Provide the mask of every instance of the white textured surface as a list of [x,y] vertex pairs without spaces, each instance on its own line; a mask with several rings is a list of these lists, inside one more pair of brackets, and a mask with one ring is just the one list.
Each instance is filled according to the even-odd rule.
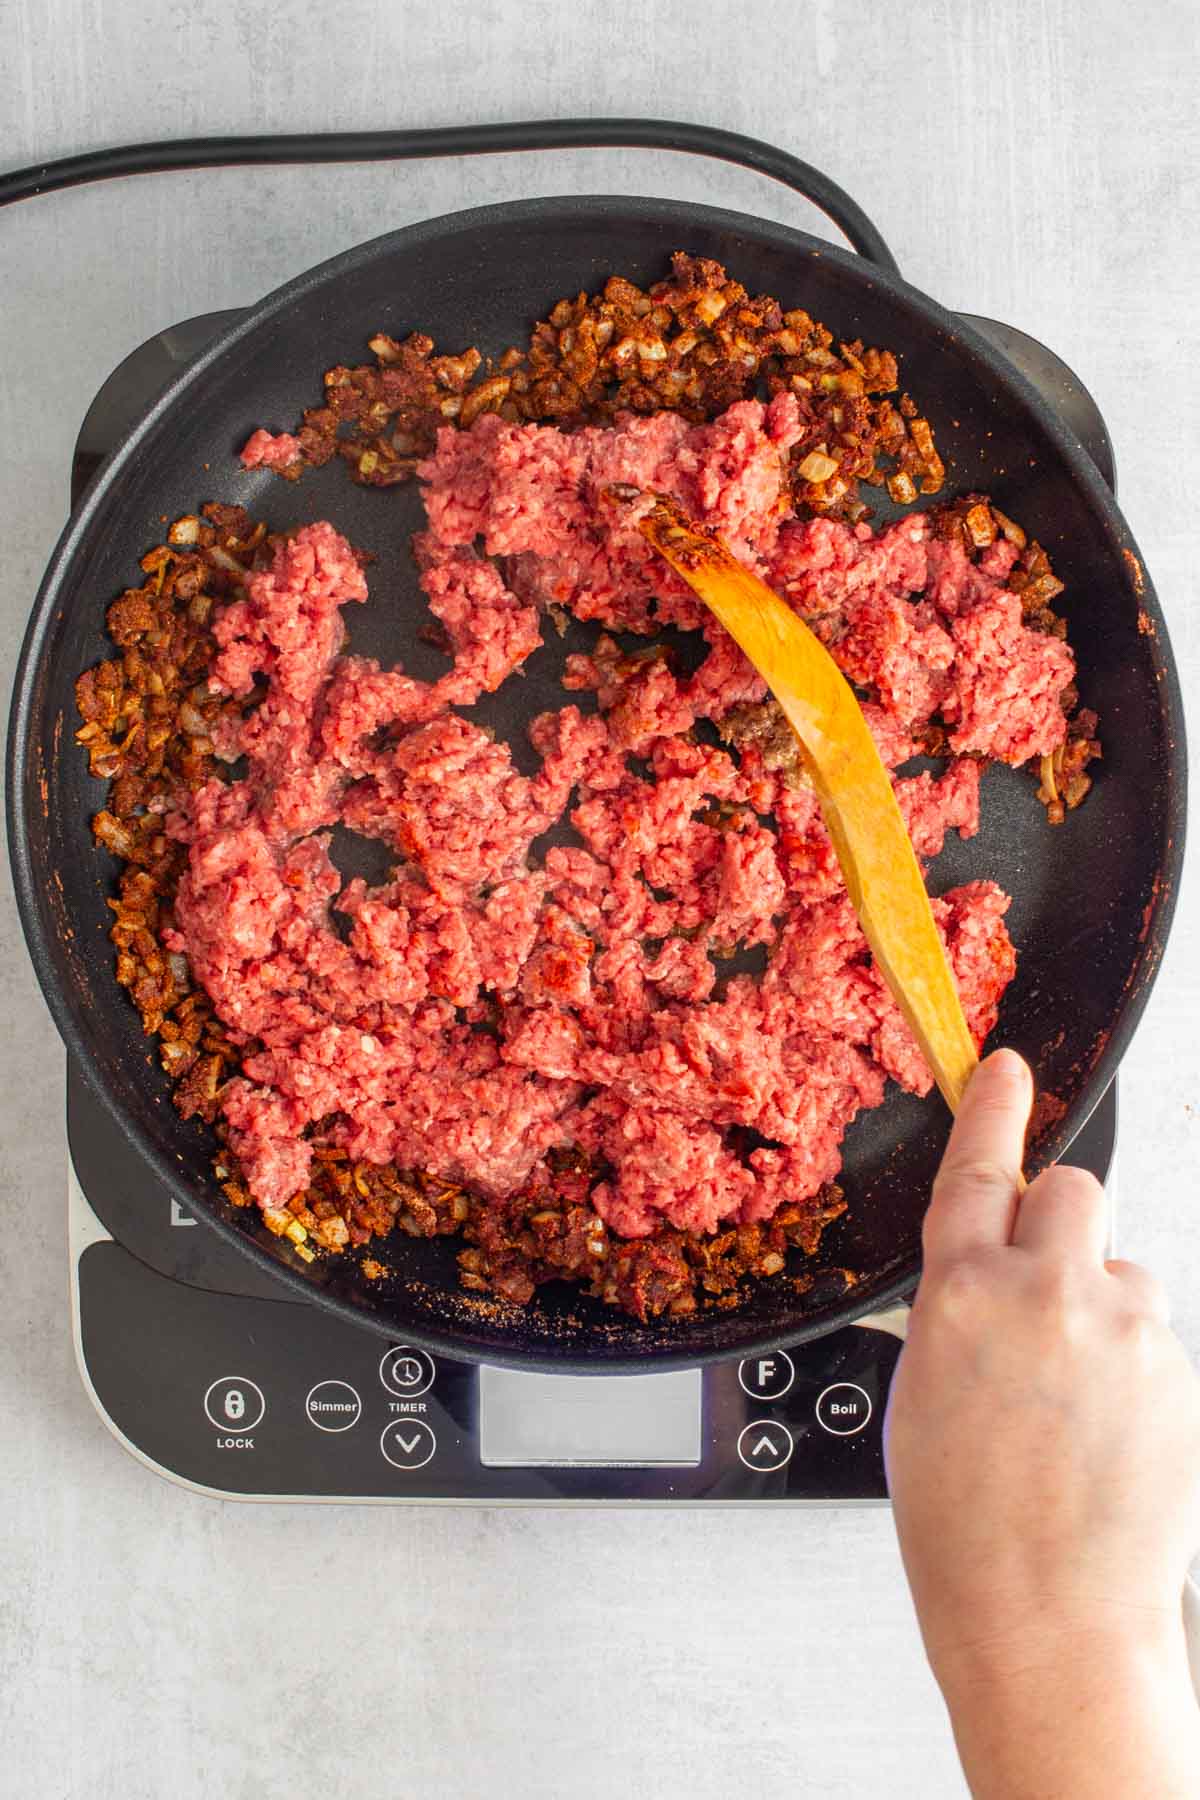
[[[65,1311],[61,1058],[6,907],[0,965],[7,1051],[0,1164],[5,1222],[29,1234],[19,1252],[0,1236],[0,1490],[6,1545],[0,1595],[0,1729],[9,1791],[32,1800],[392,1795],[591,1799],[618,1793],[933,1799],[962,1791],[937,1695],[923,1666],[887,1513],[670,1514],[244,1509],[194,1498],[157,1482],[116,1449],[86,1403],[72,1365]],[[1127,510],[1163,599],[1189,693],[1200,671],[1189,517],[1141,441],[1148,435],[1186,469],[1200,451],[1194,296],[1200,276],[1198,9],[1188,0],[1130,9],[1122,0],[932,0],[921,8],[678,0],[479,0],[342,0],[336,10],[285,0],[5,0],[0,7],[0,155],[7,166],[132,138],[590,113],[693,117],[768,137],[826,167],[875,215],[910,278],[948,302],[1024,326],[1059,349],[1093,388],[1111,423]],[[69,450],[85,399],[132,344],[181,316],[250,300],[308,264],[394,224],[475,202],[541,192],[621,190],[701,198],[812,224],[807,208],[754,177],[665,156],[593,153],[452,165],[206,173],[81,189],[0,214],[0,443],[21,445],[0,470],[4,687],[35,584],[62,521]],[[1188,1345],[1200,1350],[1199,1100],[1200,898],[1191,884],[1151,1009],[1123,1072],[1122,1247],[1166,1275]]]

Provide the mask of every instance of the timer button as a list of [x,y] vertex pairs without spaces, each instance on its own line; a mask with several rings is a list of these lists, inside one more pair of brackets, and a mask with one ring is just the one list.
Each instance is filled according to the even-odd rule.
[[400,1398],[409,1399],[422,1395],[432,1386],[436,1373],[436,1367],[431,1357],[423,1351],[400,1345],[386,1352],[379,1365],[379,1377],[386,1390]]

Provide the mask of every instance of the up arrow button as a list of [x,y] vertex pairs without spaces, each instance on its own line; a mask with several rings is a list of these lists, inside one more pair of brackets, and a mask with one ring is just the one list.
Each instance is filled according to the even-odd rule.
[[793,1439],[785,1426],[774,1420],[751,1421],[742,1429],[737,1442],[737,1453],[744,1466],[757,1472],[774,1472],[786,1466],[793,1452]]

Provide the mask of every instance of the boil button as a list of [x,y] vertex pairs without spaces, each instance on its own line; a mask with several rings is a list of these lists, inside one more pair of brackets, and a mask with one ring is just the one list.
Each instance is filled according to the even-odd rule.
[[819,1396],[816,1405],[816,1414],[819,1424],[831,1434],[845,1436],[856,1434],[866,1426],[872,1414],[872,1401],[864,1389],[852,1383],[839,1383],[827,1387]]

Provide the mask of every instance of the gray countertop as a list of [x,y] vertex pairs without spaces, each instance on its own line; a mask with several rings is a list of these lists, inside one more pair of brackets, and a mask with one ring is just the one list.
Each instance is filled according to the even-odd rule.
[[[963,1791],[938,1696],[922,1660],[887,1510],[701,1513],[236,1507],[167,1487],[119,1451],[89,1406],[74,1370],[67,1320],[61,1051],[35,987],[7,896],[0,952],[6,1047],[0,1154],[6,1233],[1,1237],[0,1484],[7,1548],[0,1599],[0,1734],[11,1792],[37,1800],[360,1795],[576,1797],[762,1795],[931,1800]],[[467,10],[424,0],[347,0],[323,13],[296,0],[8,0],[0,61],[1,158],[8,165],[134,138],[592,113],[690,117],[771,138],[828,169],[874,214],[909,277],[950,304],[1021,325],[1059,350],[1094,390],[1113,430],[1125,506],[1165,605],[1188,693],[1200,672],[1190,520],[1172,497],[1200,450],[1195,305],[1200,266],[1198,19],[1192,0],[1133,10],[1118,0],[1008,0],[1002,8],[939,0],[916,10],[763,0],[759,5],[491,0]],[[763,179],[666,155],[598,152],[441,165],[213,172],[78,189],[0,215],[0,502],[5,681],[42,566],[63,520],[69,452],[83,406],[117,359],[151,332],[181,317],[250,300],[322,257],[400,223],[474,203],[542,192],[630,191],[710,200],[815,226],[816,215]],[[1187,888],[1165,969],[1122,1078],[1121,1242],[1167,1278],[1187,1344],[1200,1352],[1200,1035],[1200,899]]]

